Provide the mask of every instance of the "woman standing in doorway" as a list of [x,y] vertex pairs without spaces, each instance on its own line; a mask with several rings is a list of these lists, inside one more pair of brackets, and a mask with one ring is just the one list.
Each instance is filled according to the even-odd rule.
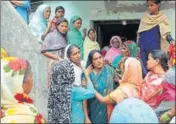
[[147,70],[147,66],[146,68],[147,62],[146,64],[148,54],[153,50],[156,49],[161,49],[165,51],[167,50],[168,43],[166,42],[173,43],[174,41],[170,34],[171,31],[170,30],[168,20],[165,14],[164,13],[159,11],[160,5],[160,0],[147,0],[148,10],[148,12],[144,14],[144,15],[141,20],[138,31],[138,40],[141,54],[141,58],[146,72]]
[[107,63],[112,63],[113,59],[117,56],[120,56],[121,54],[121,52],[120,47],[122,42],[120,37],[118,36],[113,36],[110,41],[110,45],[111,47],[106,54],[105,59],[104,57],[105,61],[109,62]]
[[84,61],[87,61],[87,58],[90,51],[95,50],[100,50],[100,47],[97,41],[96,40],[97,37],[96,32],[94,29],[89,29],[89,30],[85,39],[84,44]]

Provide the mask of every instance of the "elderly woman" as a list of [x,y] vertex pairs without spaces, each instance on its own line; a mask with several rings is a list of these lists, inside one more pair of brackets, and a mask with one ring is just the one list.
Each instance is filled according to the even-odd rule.
[[123,57],[138,57],[138,54],[139,50],[136,43],[133,41],[129,40],[127,41],[123,43],[122,42],[121,49],[122,55],[118,56],[115,57],[112,62],[111,65],[116,68],[118,65],[120,61]]
[[95,50],[100,50],[100,47],[97,41],[96,40],[97,37],[96,32],[94,29],[89,29],[89,30],[86,37],[84,41],[84,61],[87,61],[87,58],[90,51]]
[[[54,65],[52,74],[51,79],[50,91],[48,103],[48,113],[49,123],[78,123],[84,123],[84,121],[83,100],[85,100],[94,97],[94,89],[92,84],[88,76],[91,71],[91,67],[90,67],[84,71],[85,76],[87,81],[87,86],[83,87],[81,84],[81,76],[83,72],[83,68],[81,64],[80,54],[80,50],[77,46],[73,45],[68,45],[65,50],[65,57],[63,57],[67,60],[61,60],[61,62],[58,62]],[[56,67],[57,66],[63,66],[63,69]],[[71,70],[69,71],[65,72],[67,71],[65,70]],[[64,66],[66,63],[67,66]],[[64,61],[69,61],[69,64],[68,62]],[[71,74],[73,73],[74,75]],[[71,105],[71,110],[70,108]]]
[[1,59],[1,115],[1,123],[43,123],[45,122],[41,115],[42,114],[39,114],[37,109],[33,106],[33,101],[28,95],[31,91],[33,84],[31,67],[29,63],[27,61],[20,58],[12,57],[8,57]]
[[120,47],[122,42],[120,37],[118,36],[113,36],[110,41],[110,45],[111,47],[106,54],[105,58],[104,58],[108,63],[112,63],[113,60],[116,56],[120,56],[121,54],[121,52]]
[[111,64],[114,68],[118,68],[119,64],[122,59],[122,58],[127,57],[133,57],[139,60],[140,60],[142,68],[143,76],[144,78],[147,73],[144,68],[143,63],[142,64],[141,60],[138,55],[139,53],[139,48],[138,48],[136,43],[133,41],[129,40],[125,42],[121,45],[121,49],[122,55],[118,56],[115,57]]
[[82,20],[81,17],[77,16],[73,16],[70,21],[70,24],[68,34],[68,43],[71,44],[77,45],[80,49],[81,54],[81,58],[82,60],[84,55],[83,51],[84,53],[83,46],[83,37],[80,31],[78,30],[80,29],[82,24]]
[[45,56],[49,58],[48,67],[48,86],[50,83],[50,78],[52,65],[54,61],[57,61],[61,59],[62,57],[63,59],[64,54],[64,50],[67,44],[67,37],[68,25],[68,21],[64,18],[59,18],[56,23],[56,29],[52,32],[47,35],[42,45],[42,47],[41,51],[43,54]]
[[[115,71],[113,68],[108,65],[105,65],[103,56],[99,50],[94,50],[90,52],[88,57],[87,66],[92,65],[93,67],[93,72],[91,72],[90,77],[91,80],[93,84],[95,89],[103,96],[105,96],[111,92],[114,88],[114,79],[113,81]],[[110,110],[108,106],[106,104],[100,103],[97,99],[93,98],[89,100],[88,101],[88,111],[87,118],[89,117],[91,122],[94,123],[107,123],[108,121],[108,117],[109,117],[111,112],[108,110]]]
[[31,22],[30,20],[29,27],[30,29],[32,34],[37,38],[40,43],[42,43],[44,39],[44,37],[48,34],[49,30],[48,26],[47,22],[48,24],[47,20],[49,19],[51,12],[51,7],[50,9],[49,5],[45,4],[43,4],[39,6],[36,11],[32,17]]

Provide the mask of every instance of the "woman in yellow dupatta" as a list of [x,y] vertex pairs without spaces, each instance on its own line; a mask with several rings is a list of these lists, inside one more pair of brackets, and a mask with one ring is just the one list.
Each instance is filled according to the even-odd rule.
[[28,95],[30,92],[32,88],[33,83],[32,78],[32,73],[30,64],[27,61],[20,58],[12,57],[6,57],[2,59],[1,60],[1,122],[4,123],[43,123],[45,122],[41,115],[42,114],[39,114],[37,109],[33,106],[33,101]]
[[160,0],[147,0],[148,8],[148,12],[145,13],[140,22],[139,28],[137,34],[138,32],[138,41],[140,49],[141,57],[143,64],[145,68],[145,71],[147,71],[147,66],[146,68],[147,62],[146,64],[148,55],[152,50],[156,49],[160,49],[166,52],[167,52],[168,47],[168,43],[173,44],[174,44],[174,40],[171,36],[170,33],[171,33],[167,17],[163,12],[159,11],[160,5]]
[[93,29],[89,29],[89,30],[86,37],[84,41],[84,47],[83,45],[84,49],[84,61],[87,61],[88,55],[90,51],[95,50],[100,50],[100,47],[98,42],[96,41],[97,37],[96,31]]

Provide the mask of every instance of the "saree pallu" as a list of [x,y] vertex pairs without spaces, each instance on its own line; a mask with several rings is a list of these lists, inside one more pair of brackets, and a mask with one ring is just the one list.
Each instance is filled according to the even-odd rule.
[[[93,84],[95,89],[102,95],[105,96],[111,92],[113,90],[114,86],[113,78],[114,76],[114,69],[107,65],[106,64],[98,74],[95,74],[93,71],[90,75],[90,78]],[[93,98],[89,100],[88,101],[89,117],[92,123],[108,123],[108,116],[110,117],[112,109],[112,106],[111,109],[107,106],[111,106],[112,105],[107,105],[103,103],[101,103],[95,98]]]

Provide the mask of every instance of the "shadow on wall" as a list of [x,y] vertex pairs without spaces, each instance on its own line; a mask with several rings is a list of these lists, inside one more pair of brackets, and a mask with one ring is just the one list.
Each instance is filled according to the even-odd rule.
[[23,58],[27,60],[31,63],[32,67],[34,83],[33,81],[33,88],[31,94],[34,100],[35,105],[36,105],[39,110],[43,115],[46,119],[47,115],[47,97],[46,97],[48,92],[47,87],[47,78],[46,74],[47,70],[47,60],[40,52],[41,45],[38,43],[36,38],[31,34],[27,24],[26,24],[20,16],[16,11],[9,1],[2,1],[1,4],[1,43],[2,47],[4,47],[11,56],[17,56]]

